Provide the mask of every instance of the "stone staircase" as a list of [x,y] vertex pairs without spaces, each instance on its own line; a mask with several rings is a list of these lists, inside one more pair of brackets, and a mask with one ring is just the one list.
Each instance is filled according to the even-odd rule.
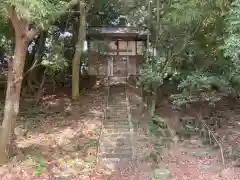
[[115,171],[120,171],[127,168],[131,167],[133,163],[134,152],[134,148],[132,138],[131,123],[130,114],[126,89],[126,87],[110,87],[108,98],[106,105],[106,110],[105,117],[102,124],[102,132],[100,138],[98,154],[98,161],[97,165],[99,170],[100,168],[105,174],[110,174]]

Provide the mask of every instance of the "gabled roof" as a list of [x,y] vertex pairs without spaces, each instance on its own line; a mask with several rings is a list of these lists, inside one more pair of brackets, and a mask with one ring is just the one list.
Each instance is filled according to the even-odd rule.
[[126,38],[139,39],[146,40],[147,36],[147,35],[146,31],[142,30],[138,28],[132,27],[93,27],[88,29],[87,34],[88,38],[100,38],[98,37],[106,38],[104,37],[113,38]]

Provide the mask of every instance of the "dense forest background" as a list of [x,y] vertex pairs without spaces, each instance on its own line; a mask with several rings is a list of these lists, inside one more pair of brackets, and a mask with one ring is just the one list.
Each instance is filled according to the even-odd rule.
[[[148,34],[147,46],[144,54],[145,62],[141,69],[137,85],[147,93],[152,102],[148,104],[152,117],[159,103],[166,95],[175,108],[185,108],[195,104],[204,103],[214,107],[225,98],[234,103],[239,98],[240,78],[240,61],[239,57],[240,47],[240,0],[170,0],[166,1],[158,0],[73,0],[69,1],[65,0],[2,0],[0,6],[0,49],[1,75],[1,96],[5,101],[3,111],[0,148],[0,162],[5,163],[14,152],[13,134],[19,114],[20,101],[30,97],[34,99],[34,104],[39,105],[47,88],[54,92],[57,89],[64,86],[71,90],[71,99],[77,101],[81,99],[83,91],[89,86],[91,78],[87,74],[88,53],[85,49],[86,33],[90,27],[129,27],[144,28]],[[168,91],[167,95],[162,91]]]

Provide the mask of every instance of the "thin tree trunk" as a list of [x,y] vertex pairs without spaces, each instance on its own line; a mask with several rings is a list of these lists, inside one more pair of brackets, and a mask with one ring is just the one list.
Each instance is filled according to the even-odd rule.
[[153,117],[155,113],[156,106],[157,94],[157,88],[153,88],[151,94],[151,99],[150,97],[151,101],[150,104],[151,102],[150,107],[150,116]]
[[41,95],[44,83],[45,83],[46,77],[46,71],[48,70],[45,70],[43,75],[42,82],[37,93],[36,98],[36,102],[35,103],[36,105],[39,104],[41,97]]
[[33,53],[34,58],[33,59],[31,66],[29,69],[27,69],[28,74],[27,79],[27,84],[29,91],[35,94],[36,91],[41,83],[41,79],[37,78],[39,77],[38,75],[42,59],[42,58],[45,48],[46,36],[47,38],[48,32],[46,31],[42,31],[44,32],[41,32],[38,38],[35,42],[35,49]]
[[78,41],[76,45],[76,49],[73,60],[72,67],[72,99],[74,100],[78,99],[80,95],[79,90],[80,71],[81,57],[84,50],[84,44],[86,37],[86,19],[85,4],[81,2],[80,1],[79,7],[80,5],[80,23],[79,32]]

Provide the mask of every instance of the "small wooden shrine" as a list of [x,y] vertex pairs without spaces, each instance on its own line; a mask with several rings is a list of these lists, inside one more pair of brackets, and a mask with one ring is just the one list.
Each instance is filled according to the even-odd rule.
[[146,33],[135,28],[123,27],[117,28],[90,28],[87,33],[87,39],[89,55],[88,62],[88,69],[89,75],[93,75],[99,77],[124,77],[135,76],[139,74],[140,66],[143,61],[143,50],[146,45],[147,37]]

